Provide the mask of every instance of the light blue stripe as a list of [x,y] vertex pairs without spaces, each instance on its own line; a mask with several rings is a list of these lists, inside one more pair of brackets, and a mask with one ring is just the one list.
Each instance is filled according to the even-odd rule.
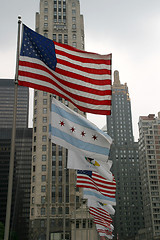
[[65,141],[75,147],[79,149],[84,150],[91,152],[96,153],[107,156],[109,155],[109,149],[105,147],[106,148],[99,146],[98,146],[94,144],[88,143],[71,136],[68,134],[58,129],[51,126],[50,125],[51,135],[59,138]]
[[98,132],[104,136],[110,139],[108,140],[112,139],[109,136],[97,127],[93,125],[89,122],[88,121],[88,120],[84,118],[84,120],[78,116],[74,114],[68,112],[62,108],[58,106],[57,106],[54,104],[52,104],[51,107],[51,111],[56,113],[62,117],[74,123],[79,125],[93,130]]
[[106,200],[114,202],[116,202],[116,199],[115,198],[111,198],[103,195],[101,194],[99,194],[95,192],[84,190],[83,189],[83,194],[86,195],[87,195],[91,196],[96,197],[102,200]]

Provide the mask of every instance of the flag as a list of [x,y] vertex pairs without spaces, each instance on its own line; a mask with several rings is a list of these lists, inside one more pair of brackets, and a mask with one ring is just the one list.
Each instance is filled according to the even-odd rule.
[[90,209],[90,207],[100,208],[105,211],[107,211],[109,214],[114,215],[115,213],[115,209],[111,206],[113,205],[108,204],[104,204],[96,200],[91,196],[89,195],[87,199],[87,205]]
[[[96,224],[96,228],[98,232],[101,237],[106,237],[109,239],[113,239],[113,235],[111,231],[110,231],[104,227],[100,225]],[[102,239],[104,238],[100,238]]]
[[102,160],[106,160],[108,158],[110,147],[112,140],[109,136],[84,117],[70,109],[60,102],[53,98],[51,109],[51,118],[50,131],[51,141],[56,144],[58,144],[70,150],[73,150],[89,157]]
[[23,37],[20,54],[18,80],[19,85],[25,86],[52,93],[57,95],[71,102],[82,111],[96,114],[109,115],[111,114],[111,93],[112,95],[111,86],[111,68],[112,54],[104,55],[82,51],[67,45],[55,42],[35,32],[23,24]]
[[94,216],[93,222],[96,224],[100,225],[100,226],[105,228],[106,229],[111,232],[112,230],[113,232],[114,228],[112,224],[107,222],[102,219],[96,218]]
[[84,170],[89,170],[97,172],[102,176],[107,179],[111,181],[113,180],[113,175],[110,170],[110,169],[112,165],[112,161],[110,160],[103,161],[99,160],[96,160],[92,158],[87,157],[84,155],[79,154],[73,151],[69,150],[68,153],[68,155],[67,168],[71,169]]
[[115,198],[105,196],[96,190],[93,189],[83,188],[83,198],[86,199],[91,198],[91,196],[93,200],[98,201],[102,203],[113,205],[115,206],[116,205],[116,201]]
[[102,210],[102,208],[98,208],[90,207],[89,209],[89,213],[95,217],[102,219],[110,223],[112,222],[112,219],[107,211],[103,210],[105,209]]
[[97,173],[92,171],[80,170],[78,170],[77,173],[77,187],[82,187],[90,189],[93,189],[99,192],[103,195],[110,198],[115,198],[116,187],[116,183],[115,180],[111,181],[108,180],[104,178]]

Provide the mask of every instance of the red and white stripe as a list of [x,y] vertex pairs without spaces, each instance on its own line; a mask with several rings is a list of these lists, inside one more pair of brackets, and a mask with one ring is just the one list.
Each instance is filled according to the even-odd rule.
[[97,173],[96,172],[92,172],[92,178],[89,176],[85,174],[77,173],[77,187],[80,187],[92,189],[99,191],[102,194],[108,197],[115,198],[116,188],[116,184],[115,179],[112,181],[110,181],[104,178]]
[[57,65],[55,71],[46,66],[44,62],[35,58],[20,56],[19,65],[19,85],[22,85],[52,93],[62,97],[70,101],[82,111],[97,114],[110,115],[111,111],[111,66],[112,54],[105,55],[101,55],[87,52],[79,50],[67,45],[54,42],[55,46],[55,50],[57,59]]
[[111,223],[112,222],[112,218],[110,216],[108,212],[100,208],[98,208],[90,207],[89,210],[90,214],[94,216],[95,217],[100,218],[106,221]]

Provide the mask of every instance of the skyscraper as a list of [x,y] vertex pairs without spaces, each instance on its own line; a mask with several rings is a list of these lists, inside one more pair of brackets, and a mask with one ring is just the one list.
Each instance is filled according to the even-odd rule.
[[148,240],[160,239],[160,112],[156,118],[154,114],[150,114],[147,116],[140,116],[139,121],[139,150],[140,172],[141,173],[143,204],[144,211],[145,231],[145,239]]
[[110,158],[113,162],[112,171],[115,177],[117,185],[116,194],[116,210],[114,218],[114,224],[115,230],[114,229],[115,239],[124,240],[134,239],[140,228],[143,228],[143,212],[142,205],[141,186],[139,168],[138,148],[138,144],[134,140],[132,127],[131,104],[127,84],[121,84],[119,77],[119,72],[115,70],[114,75],[114,80],[112,88],[112,111],[111,116],[107,116],[107,130],[108,134],[112,137],[113,141],[111,148],[110,154]]
[[[48,137],[49,116],[50,110],[50,94],[40,91],[34,90],[34,106],[33,129],[33,147],[32,172],[31,195],[31,222],[30,235],[32,239],[45,239],[48,219],[49,217],[49,234],[51,239],[64,239],[64,232],[65,234],[65,239],[71,239],[71,228],[71,215],[73,215],[75,207],[75,198],[76,200],[76,209],[80,206],[82,196],[80,192],[75,193],[75,188],[76,180],[75,171],[66,169],[67,154],[67,150],[58,145],[52,144],[50,145]],[[40,12],[36,14],[36,31],[44,36],[61,43],[67,44],[82,50],[84,49],[84,34],[83,17],[80,13],[80,5],[79,0],[40,0]],[[75,111],[85,116],[85,113],[79,111],[74,105],[58,96],[53,96]],[[87,226],[87,222],[84,223],[82,231]],[[77,222],[77,228],[80,228],[79,224],[83,222]]]
[[[17,120],[15,146],[14,170],[13,183],[12,200],[11,221],[10,230],[16,232],[17,236],[21,239],[28,240],[29,226],[30,202],[30,195],[31,173],[31,168],[32,150],[31,152],[32,144],[32,129],[28,128],[29,89],[25,87],[18,86],[17,107]],[[13,116],[14,98],[14,81],[10,79],[0,79],[0,190],[0,221],[5,225],[6,212],[7,198],[8,186],[9,170],[10,160],[11,140]]]
[[[14,95],[14,80],[10,79],[0,79],[0,124],[0,128],[12,128],[13,119],[13,115]],[[17,114],[16,127],[19,128],[24,128],[28,127],[28,121],[29,101],[29,88],[25,87],[18,86],[17,108]]]

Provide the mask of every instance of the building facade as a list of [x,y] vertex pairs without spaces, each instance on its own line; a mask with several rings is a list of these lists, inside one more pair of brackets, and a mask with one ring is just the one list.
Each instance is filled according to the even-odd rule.
[[115,70],[114,75],[114,81],[112,87],[112,111],[111,116],[107,116],[107,130],[108,134],[112,137],[113,141],[110,152],[110,158],[113,162],[112,171],[115,177],[117,186],[116,191],[116,208],[113,225],[115,229],[113,234],[115,235],[114,239],[125,240],[134,239],[139,229],[143,228],[144,224],[143,217],[143,211],[142,202],[141,187],[139,167],[138,147],[138,143],[134,142],[132,126],[131,104],[128,89],[127,84],[121,84],[119,77],[119,72]]
[[[0,79],[0,124],[0,128],[12,128],[13,120],[13,115],[14,95],[14,80],[10,79]],[[28,121],[29,101],[29,88],[25,87],[18,86],[17,108],[17,112],[16,127],[19,128],[27,128],[28,126]]]
[[[17,103],[17,108],[15,148],[14,170],[13,181],[12,201],[10,230],[13,234],[14,231],[19,240],[20,239],[28,240],[29,228],[30,204],[30,196],[31,174],[32,147],[32,129],[28,128],[29,97],[29,88],[23,87],[18,86]],[[13,120],[14,96],[14,81],[11,79],[0,79],[0,221],[5,225],[6,210],[8,189],[9,168],[10,160],[11,140]]]
[[145,229],[144,233],[145,233],[146,238],[144,239],[149,240],[160,239],[160,112],[156,118],[154,114],[150,114],[147,116],[140,116],[138,126],[139,124],[139,142],[138,140],[139,148],[140,172],[141,173],[143,204],[144,211]]
[[[33,123],[32,172],[30,218],[31,220],[30,231],[30,239],[46,240],[47,234],[53,239],[59,240],[62,239],[73,239],[75,226],[78,230],[82,224],[82,221],[78,219],[76,220],[72,218],[72,216],[80,206],[82,201],[82,195],[80,191],[76,191],[75,185],[76,183],[76,175],[74,170],[66,169],[67,157],[67,150],[60,146],[50,143],[48,136],[50,105],[51,98],[54,97],[75,111],[85,116],[85,113],[78,110],[74,105],[58,96],[51,96],[51,94],[45,92],[34,90],[34,112]],[[83,17],[80,13],[80,5],[79,0],[40,0],[40,12],[36,14],[36,31],[41,34],[55,41],[73,46],[84,51],[84,32]],[[86,230],[89,225],[90,227],[88,217],[84,222],[82,230]]]

